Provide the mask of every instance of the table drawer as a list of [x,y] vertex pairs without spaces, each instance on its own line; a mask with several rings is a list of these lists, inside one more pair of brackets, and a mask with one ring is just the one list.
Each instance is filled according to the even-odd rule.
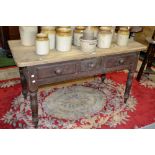
[[74,63],[68,63],[58,64],[54,64],[42,66],[38,66],[37,68],[37,72],[38,78],[46,78],[51,77],[64,75],[68,74],[72,74],[76,72],[76,63],[72,62]]
[[96,70],[100,68],[102,63],[101,64],[102,60],[101,58],[92,58],[94,59],[90,59],[81,61],[81,65],[80,65],[82,73],[84,71],[89,71]]
[[136,58],[132,55],[125,55],[121,56],[123,55],[119,55],[117,56],[111,56],[107,57],[104,61],[106,62],[104,63],[106,68],[110,68],[119,66],[123,66],[131,64],[131,63],[136,60],[133,58]]

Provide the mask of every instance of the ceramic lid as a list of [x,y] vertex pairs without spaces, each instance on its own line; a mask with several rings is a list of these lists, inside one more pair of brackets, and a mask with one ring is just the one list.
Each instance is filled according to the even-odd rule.
[[48,39],[48,35],[44,33],[38,33],[36,37],[37,40],[47,40]]
[[41,30],[55,30],[55,26],[43,26],[42,25]]
[[112,26],[101,26],[99,29],[102,31],[111,31],[112,30]]
[[125,31],[129,31],[130,27],[126,26],[122,26],[118,28],[120,29],[119,30]]
[[60,27],[56,29],[56,32],[60,32],[67,33],[71,32],[71,28],[69,27]]
[[84,26],[76,26],[76,29],[83,30],[87,27]]

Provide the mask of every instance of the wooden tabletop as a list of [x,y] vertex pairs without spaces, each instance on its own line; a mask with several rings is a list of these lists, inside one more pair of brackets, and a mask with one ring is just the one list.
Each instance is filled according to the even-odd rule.
[[40,56],[35,53],[35,46],[27,47],[22,45],[20,40],[10,40],[12,41],[8,41],[13,57],[15,62],[18,67],[22,67],[38,65],[43,64],[59,62],[67,61],[72,60],[77,60],[89,58],[96,57],[111,55],[115,55],[125,53],[129,53],[141,51],[147,50],[145,49],[148,47],[140,43],[133,41],[129,41],[129,43],[127,47],[121,47],[114,44],[111,45],[111,48],[107,49],[101,49],[97,48],[95,53],[82,52],[78,47],[73,46],[71,51],[67,52],[60,52],[55,50],[51,50],[48,55],[44,56]]

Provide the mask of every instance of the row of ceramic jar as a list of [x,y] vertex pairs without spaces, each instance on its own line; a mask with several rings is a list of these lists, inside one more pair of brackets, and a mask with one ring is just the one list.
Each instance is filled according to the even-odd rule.
[[42,27],[41,29],[41,33],[37,34],[36,43],[36,50],[37,54],[41,55],[45,55],[48,54],[49,50],[52,50],[56,48],[57,51],[66,52],[64,51],[69,51],[71,50],[72,42],[72,31],[71,27],[67,26],[69,27],[65,26],[67,27],[56,27],[58,28],[52,27]]
[[[20,28],[21,39],[24,45],[29,45],[34,43],[31,42],[34,42],[36,36],[36,49],[37,54],[41,55],[45,55],[48,54],[49,50],[55,49],[55,47],[57,51],[70,51],[72,43],[72,41],[75,46],[81,46],[80,39],[83,35],[83,34],[86,29],[87,28],[83,26],[79,26],[75,27],[74,32],[69,26],[63,27],[57,27],[57,28],[50,26],[43,26],[45,27],[41,27],[41,33],[38,34],[37,33],[37,27],[25,27],[27,30],[26,34],[25,32],[24,34],[24,27],[21,27]],[[94,38],[97,38],[97,46],[100,48],[110,48],[113,37],[114,28],[112,27],[102,26],[98,28],[99,27],[92,26],[94,27],[90,27],[94,34]],[[129,32],[128,27],[121,27],[118,32],[116,41],[119,46],[126,46],[128,42],[129,34]],[[37,34],[37,38],[36,35],[36,33]]]
[[[94,38],[98,39],[97,40],[97,47],[100,48],[110,48],[111,46],[112,40],[114,40],[117,44],[119,46],[127,46],[129,38],[129,27],[120,27],[117,33],[115,33],[115,27],[105,26],[100,26],[102,27],[97,28],[99,27],[91,27],[91,28],[94,33]],[[85,30],[85,27],[82,27],[78,26],[80,27],[76,27],[74,31],[74,45],[79,46],[81,45],[80,40],[81,36],[82,37]]]
[[36,45],[36,50],[37,54],[41,55],[45,55],[49,53],[49,50],[55,49],[55,45],[56,46],[56,50],[61,51],[68,51],[71,49],[72,39],[72,29],[69,27],[58,27],[56,28],[52,26],[42,26],[41,29],[41,33],[38,33],[38,27],[36,26],[23,26],[19,27],[21,41],[22,45],[27,46],[31,46]]

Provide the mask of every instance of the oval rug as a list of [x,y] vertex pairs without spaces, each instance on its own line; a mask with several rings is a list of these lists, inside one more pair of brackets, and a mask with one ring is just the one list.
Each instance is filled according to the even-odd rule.
[[104,108],[106,101],[106,96],[105,94],[100,92],[99,90],[88,87],[82,86],[71,86],[73,87],[68,87],[60,89],[59,89],[48,96],[43,103],[44,109],[46,113],[60,119],[77,120],[84,117],[88,117],[102,110],[102,108]]

